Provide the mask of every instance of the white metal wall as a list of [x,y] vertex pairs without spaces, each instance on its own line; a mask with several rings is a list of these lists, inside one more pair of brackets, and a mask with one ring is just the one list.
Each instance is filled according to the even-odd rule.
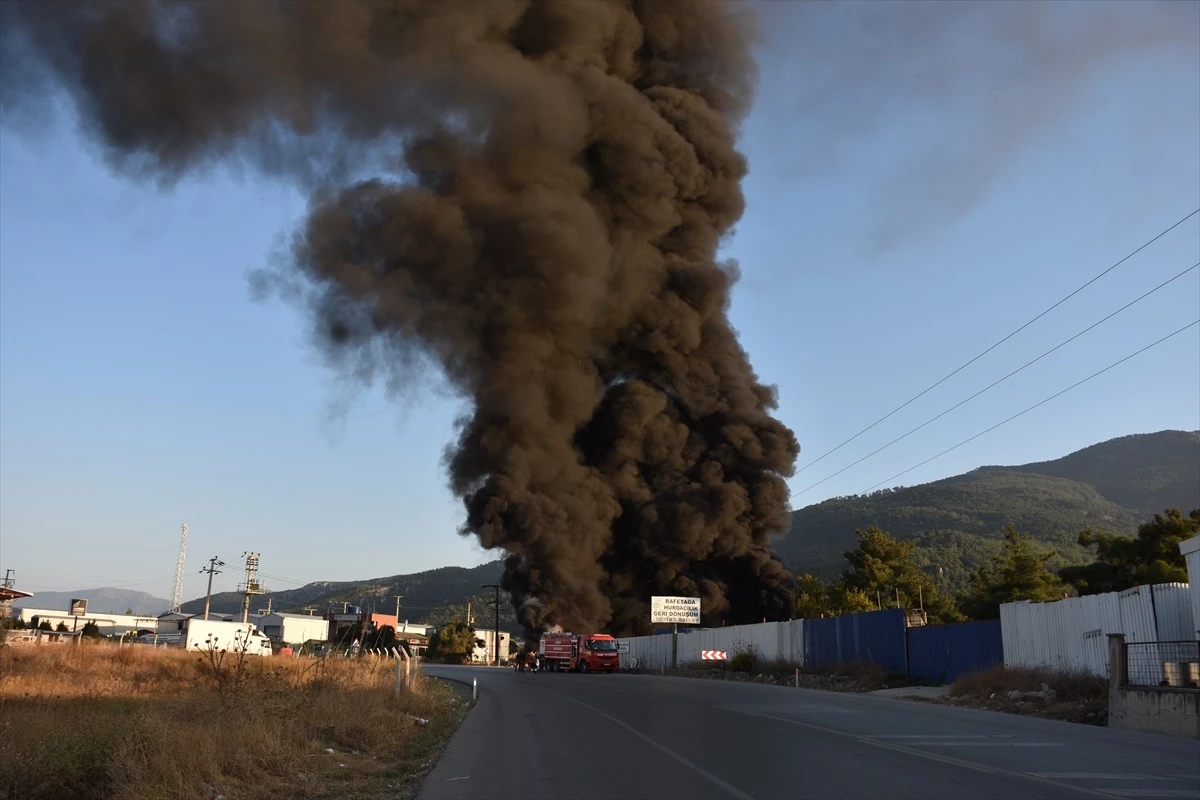
[[1189,578],[1190,594],[1194,630],[1186,638],[1195,638],[1200,640],[1200,535],[1180,543],[1180,551],[1184,553],[1186,566]]
[[[731,660],[735,653],[748,647],[756,650],[760,658],[767,661],[785,660],[799,666],[803,666],[803,620],[796,620],[788,622],[765,623],[717,628],[680,629],[678,639],[677,662],[680,667],[701,660],[701,650],[725,650]],[[671,666],[671,634],[635,637],[618,640],[629,644],[629,653],[621,656],[621,668],[629,668],[636,661],[638,668],[658,669]]]
[[1194,628],[1189,585],[1176,583],[1137,587],[1125,591],[1071,598],[1049,603],[1020,602],[1004,604],[1000,608],[1005,666],[1046,667],[1067,671],[1081,670],[1100,676],[1109,674],[1107,634],[1124,634],[1128,642],[1166,641],[1192,637],[1180,635]]

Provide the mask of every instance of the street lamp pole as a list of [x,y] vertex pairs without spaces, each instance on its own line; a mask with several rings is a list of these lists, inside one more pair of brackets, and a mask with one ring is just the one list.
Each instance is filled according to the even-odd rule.
[[500,588],[499,584],[485,584],[482,588],[495,588],[495,598],[494,602],[495,608],[495,622],[493,643],[495,655],[494,662],[497,667],[500,665],[500,633],[499,626]]

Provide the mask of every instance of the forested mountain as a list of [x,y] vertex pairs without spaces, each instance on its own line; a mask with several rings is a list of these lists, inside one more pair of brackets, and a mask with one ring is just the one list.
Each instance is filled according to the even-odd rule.
[[1121,437],[1085,448],[1058,460],[1010,467],[990,466],[931,483],[856,496],[834,498],[793,512],[790,533],[776,542],[776,551],[795,572],[811,572],[828,580],[837,577],[845,565],[843,553],[855,546],[854,530],[874,525],[901,539],[915,538],[920,544],[915,556],[952,589],[961,588],[968,572],[983,564],[999,548],[1002,526],[1011,524],[1060,551],[1058,566],[1086,561],[1087,554],[1076,542],[1077,533],[1088,527],[1129,534],[1153,513],[1173,506],[1187,511],[1200,506],[1200,432],[1164,431],[1158,433]]

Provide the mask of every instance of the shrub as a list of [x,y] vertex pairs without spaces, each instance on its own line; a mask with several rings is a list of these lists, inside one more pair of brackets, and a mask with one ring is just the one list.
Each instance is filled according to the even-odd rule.
[[754,673],[760,661],[759,653],[754,645],[740,642],[734,646],[734,654],[730,662],[730,667],[732,671],[737,672]]

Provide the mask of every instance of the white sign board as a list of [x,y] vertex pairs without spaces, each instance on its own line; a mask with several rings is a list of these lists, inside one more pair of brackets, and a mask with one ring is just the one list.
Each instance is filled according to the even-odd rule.
[[628,654],[630,651],[630,647],[629,642],[625,641],[618,641],[618,653],[624,654]]
[[699,625],[701,621],[701,609],[700,598],[689,597],[651,596],[651,623],[670,623]]

